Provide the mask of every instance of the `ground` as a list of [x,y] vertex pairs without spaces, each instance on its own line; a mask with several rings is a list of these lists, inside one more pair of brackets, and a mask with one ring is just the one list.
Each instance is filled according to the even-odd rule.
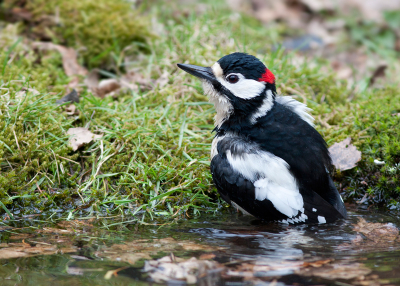
[[[400,10],[382,11],[380,19],[368,19],[365,13],[360,18],[328,8],[317,11],[303,5],[291,6],[287,4],[291,17],[262,14],[263,5],[248,7],[241,1],[172,2],[167,5],[161,1],[135,2],[113,1],[113,6],[106,5],[106,1],[9,1],[2,4],[0,28],[0,71],[2,75],[0,83],[0,204],[4,219],[42,213],[48,218],[69,218],[91,216],[107,216],[126,217],[136,222],[198,216],[205,212],[220,212],[227,207],[218,197],[209,172],[209,153],[212,136],[214,109],[203,95],[200,82],[179,70],[175,63],[187,63],[208,66],[224,55],[237,51],[246,52],[257,56],[275,73],[279,93],[293,96],[313,109],[312,114],[316,119],[316,127],[330,146],[348,137],[363,155],[356,168],[334,174],[336,184],[346,201],[396,209],[400,208],[400,100],[398,79],[400,42],[396,23]],[[74,151],[69,144],[68,129],[78,127],[86,128],[99,137]],[[79,93],[79,101],[73,104],[56,102],[74,89]],[[308,45],[304,40],[311,37],[317,44]],[[319,30],[312,26],[316,18],[320,22]],[[297,24],[289,21],[300,14]]]

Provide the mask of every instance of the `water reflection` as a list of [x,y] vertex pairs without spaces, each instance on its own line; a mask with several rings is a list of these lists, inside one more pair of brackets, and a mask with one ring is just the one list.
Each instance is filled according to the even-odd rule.
[[[170,241],[191,241],[216,250],[214,261],[229,266],[229,270],[223,275],[219,272],[211,273],[198,281],[198,285],[251,285],[256,281],[265,283],[275,278],[278,284],[329,284],[338,279],[348,284],[361,285],[382,285],[387,282],[393,285],[400,285],[400,254],[398,244],[386,242],[378,244],[353,244],[359,234],[353,231],[353,226],[360,216],[370,222],[391,222],[399,228],[400,224],[397,217],[378,213],[361,213],[350,212],[349,219],[326,225],[315,225],[291,226],[275,224],[264,224],[251,218],[231,216],[208,217],[207,219],[193,220],[161,228],[155,227],[140,227],[137,232],[127,231],[118,233],[118,242],[133,246],[124,249],[125,253],[134,254],[142,250],[134,249],[134,242],[144,237],[158,239],[151,246],[159,245],[160,256],[167,255],[172,251],[178,256],[183,257],[200,256],[205,250],[176,250],[170,245]],[[142,272],[142,263],[132,266],[122,261],[107,259],[96,254],[110,250],[110,245],[116,242],[111,234],[100,239],[91,234],[71,237],[74,245],[79,245],[76,253],[47,255],[0,260],[0,285],[72,285],[148,285],[147,275]],[[47,234],[39,234],[32,232],[30,241],[55,241],[60,238]],[[111,275],[109,280],[105,279],[107,272],[119,268],[118,275]],[[303,267],[308,263],[315,266],[310,267],[308,273]],[[25,243],[29,242],[21,240],[17,243]],[[164,239],[164,243],[159,243],[160,239]]]

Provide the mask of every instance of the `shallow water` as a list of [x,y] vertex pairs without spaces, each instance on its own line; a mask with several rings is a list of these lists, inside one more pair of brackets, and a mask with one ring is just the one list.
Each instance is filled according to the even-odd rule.
[[[354,226],[361,217],[368,222],[390,223],[389,227],[400,227],[399,216],[360,210],[350,211],[348,220],[332,224],[291,226],[275,224],[264,224],[249,217],[228,214],[204,217],[196,220],[189,220],[161,227],[157,226],[133,226],[111,230],[100,227],[85,226],[79,229],[69,230],[64,233],[56,231],[61,227],[46,230],[47,225],[30,222],[23,222],[23,227],[11,229],[2,229],[2,247],[10,251],[1,254],[0,285],[148,285],[153,283],[148,274],[143,271],[144,260],[155,259],[168,255],[172,252],[175,256],[184,258],[199,257],[207,253],[207,258],[228,268],[223,271],[217,270],[208,272],[197,280],[197,285],[400,285],[400,242],[398,237],[394,242],[381,231],[377,231],[377,236],[370,236],[354,231]],[[63,244],[68,246],[56,254],[46,254],[45,247],[51,252],[51,247],[55,245],[59,248]],[[4,259],[18,251],[28,245],[23,257]],[[133,265],[125,262],[136,258],[137,253],[145,255]],[[164,283],[170,285],[185,285],[183,281],[174,280]],[[116,270],[114,275],[106,275],[109,270]],[[142,242],[143,239],[151,239],[150,242]]]

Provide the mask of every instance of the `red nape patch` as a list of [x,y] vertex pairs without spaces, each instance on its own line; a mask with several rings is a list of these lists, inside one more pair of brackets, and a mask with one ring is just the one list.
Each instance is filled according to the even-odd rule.
[[258,80],[262,82],[266,82],[272,84],[276,83],[275,82],[275,78],[274,74],[269,70],[267,68],[264,74],[262,74],[262,77],[258,79]]

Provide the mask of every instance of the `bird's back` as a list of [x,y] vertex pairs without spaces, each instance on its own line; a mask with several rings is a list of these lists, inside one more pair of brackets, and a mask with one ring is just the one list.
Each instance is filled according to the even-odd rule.
[[[250,124],[243,129],[244,123],[238,123],[226,121],[218,131],[217,136],[223,136],[223,134],[234,134],[249,144],[253,144],[254,148],[259,148],[260,152],[265,152],[282,159],[288,166],[288,170],[295,180],[297,184],[298,190],[305,202],[310,200],[310,209],[311,213],[307,216],[312,217],[315,213],[311,210],[318,209],[315,204],[320,204],[319,210],[323,208],[327,211],[323,217],[327,216],[338,217],[346,217],[346,211],[342,200],[328,172],[331,168],[331,161],[327,147],[325,142],[319,133],[307,122],[291,109],[283,104],[276,102],[271,110],[263,117],[259,118],[255,124]],[[238,192],[235,187],[229,186],[221,186],[221,177],[215,179],[218,189],[229,195],[229,189],[233,190],[233,194]],[[216,174],[217,167],[214,165],[220,163],[224,154],[218,153],[219,157],[212,161],[213,179]],[[246,193],[254,192],[250,187]],[[229,152],[235,152],[235,148],[231,148]],[[237,123],[241,126],[239,132]],[[222,139],[219,145],[224,143]],[[254,202],[257,204],[263,204],[260,202]],[[227,159],[224,164],[229,163]]]

